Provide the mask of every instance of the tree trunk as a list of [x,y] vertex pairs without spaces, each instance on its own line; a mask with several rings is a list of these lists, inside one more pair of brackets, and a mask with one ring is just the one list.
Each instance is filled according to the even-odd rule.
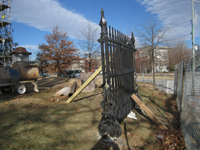
[[153,71],[153,85],[155,89],[155,57],[154,52],[155,54],[154,49],[152,49],[152,63],[153,67],[152,65]]
[[89,72],[91,72],[91,61],[89,61]]
[[89,68],[89,72],[91,72],[91,53],[89,53],[89,63],[88,61]]
[[62,73],[62,69],[60,68],[60,64],[58,60],[57,61],[58,74],[61,75]]
[[43,75],[43,64],[41,64],[40,66],[40,70],[42,77]]

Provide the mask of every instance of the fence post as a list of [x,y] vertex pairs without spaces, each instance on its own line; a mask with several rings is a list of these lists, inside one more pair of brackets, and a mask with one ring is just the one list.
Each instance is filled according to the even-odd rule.
[[142,82],[144,82],[144,73],[142,73]]
[[183,96],[183,66],[184,62],[182,60],[182,62],[178,64],[178,79],[177,94],[176,98],[177,102],[177,105],[180,115],[181,113],[182,100]]
[[175,66],[174,79],[174,94],[177,94],[177,90],[178,78],[178,66],[176,64]]

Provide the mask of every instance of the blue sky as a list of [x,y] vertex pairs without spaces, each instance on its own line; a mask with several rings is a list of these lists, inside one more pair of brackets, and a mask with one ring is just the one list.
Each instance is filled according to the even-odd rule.
[[[134,33],[137,26],[142,19],[148,19],[152,15],[156,17],[160,20],[162,20],[162,25],[169,27],[171,27],[166,36],[170,39],[174,39],[181,38],[187,41],[191,48],[191,34],[190,36],[191,28],[190,22],[191,16],[191,0],[13,0],[11,9],[12,13],[12,24],[14,41],[20,44],[18,46],[23,46],[30,52],[32,52],[31,58],[33,61],[35,57],[35,53],[37,50],[38,44],[45,43],[44,37],[46,33],[50,33],[50,32],[57,24],[62,31],[67,32],[70,37],[71,38],[76,41],[76,36],[80,30],[90,22],[96,27],[100,29],[99,24],[98,26],[100,20],[101,8],[105,9],[104,10],[105,16],[107,23],[115,28],[120,30],[124,33],[129,34],[132,30]],[[199,18],[198,14],[200,14],[200,4],[195,4],[196,19],[197,23],[196,22],[195,29],[196,43],[200,43],[200,31]],[[137,45],[141,44],[138,40]],[[137,34],[136,36],[136,42],[137,40]]]

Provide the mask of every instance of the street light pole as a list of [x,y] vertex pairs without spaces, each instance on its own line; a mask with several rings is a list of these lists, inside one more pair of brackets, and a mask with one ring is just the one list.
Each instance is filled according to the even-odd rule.
[[195,38],[194,23],[194,2],[200,4],[200,2],[193,0],[191,0],[192,4],[192,43],[193,57],[193,70],[192,85],[192,91],[194,95],[195,93],[195,79],[194,81],[195,73],[195,51],[194,47],[195,43]]
[[193,67],[192,71],[193,69],[192,82],[192,93],[195,94],[195,83],[194,79],[195,73],[195,49],[194,51],[195,38],[194,23],[194,0],[191,0],[192,4],[192,44],[193,58]]
[[193,0],[191,0],[192,8],[192,44],[193,58],[193,69],[191,70],[193,70],[192,85],[192,93],[195,94],[195,79],[194,81],[195,73],[195,51],[194,47],[195,43],[195,37],[194,22],[194,2],[200,4],[200,2]]

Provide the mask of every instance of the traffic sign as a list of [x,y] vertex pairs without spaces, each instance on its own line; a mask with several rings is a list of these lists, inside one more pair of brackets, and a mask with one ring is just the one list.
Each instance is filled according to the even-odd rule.
[[196,44],[195,43],[194,50],[197,51],[199,50],[199,46]]

